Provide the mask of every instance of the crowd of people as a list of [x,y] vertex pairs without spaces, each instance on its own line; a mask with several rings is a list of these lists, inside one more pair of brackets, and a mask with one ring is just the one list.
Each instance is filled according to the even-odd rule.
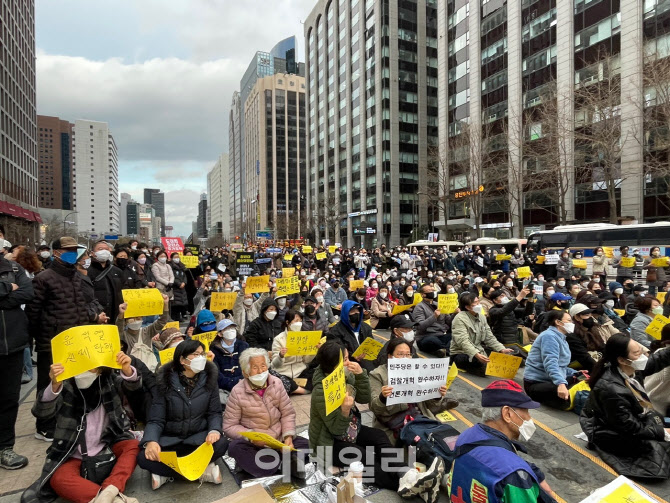
[[[292,477],[303,478],[309,455],[329,458],[327,464],[345,469],[355,457],[368,467],[374,485],[436,502],[441,485],[454,494],[478,482],[500,501],[554,501],[541,469],[517,456],[535,429],[529,410],[542,406],[577,411],[590,445],[621,474],[642,478],[670,478],[670,430],[665,423],[670,403],[670,324],[663,328],[659,341],[646,333],[657,314],[670,315],[669,282],[657,261],[661,249],[652,248],[650,257],[629,268],[627,246],[622,246],[617,258],[607,258],[602,248],[595,248],[591,275],[574,265],[584,251],[559,250],[556,264],[547,265],[547,250],[468,249],[381,247],[371,250],[321,246],[307,252],[293,246],[270,252],[262,247],[187,247],[179,253],[127,238],[115,244],[99,240],[90,250],[66,236],[36,250],[9,244],[0,227],[0,361],[6,380],[0,404],[0,465],[7,469],[22,469],[29,460],[13,450],[20,386],[36,378],[37,398],[33,407],[37,439],[50,443],[41,477],[23,494],[22,502],[48,501],[56,495],[77,503],[137,502],[123,492],[136,464],[151,473],[152,489],[185,477],[160,460],[164,451],[186,456],[205,443],[212,446],[211,461],[199,480],[220,485],[223,476],[217,461],[227,452],[239,472],[258,478],[289,470]],[[417,358],[419,350],[435,358],[449,357],[461,370],[483,377],[494,351],[523,358],[522,381],[496,380],[482,392],[483,422],[460,434],[452,460],[419,451],[426,468],[421,474],[393,451],[402,446],[401,432],[416,417],[432,419],[459,404],[443,385],[432,400],[388,405],[392,390],[386,365],[392,359]],[[53,361],[51,339],[73,326],[116,323],[121,342],[116,371],[103,366],[60,381],[65,362]],[[126,317],[123,289],[158,288],[163,298],[163,313],[155,316]],[[343,364],[348,392],[336,412],[329,411],[322,381]],[[322,331],[316,354],[293,356],[288,354],[288,333]],[[298,435],[291,395],[312,394],[308,441]],[[374,330],[390,330],[390,338],[374,359],[356,352]],[[283,458],[264,442],[245,438],[245,432],[261,432],[295,450]],[[212,311],[212,293],[231,293],[236,297],[231,309]],[[299,277],[298,293],[278,293],[277,280],[289,274]],[[266,292],[247,293],[248,276],[268,276]],[[454,312],[440,312],[439,295],[457,295]],[[361,404],[369,405],[375,419],[372,427],[362,424]],[[254,253],[253,265],[237,263],[237,252]],[[503,448],[497,467],[485,451]],[[185,267],[182,256],[198,256],[197,267]],[[215,335],[208,345],[193,336],[214,331]],[[585,381],[590,385],[575,395],[570,389]],[[635,275],[635,267],[648,271],[644,282]],[[169,360],[161,362],[161,351],[175,350]],[[183,328],[165,327],[170,320],[180,322]]]

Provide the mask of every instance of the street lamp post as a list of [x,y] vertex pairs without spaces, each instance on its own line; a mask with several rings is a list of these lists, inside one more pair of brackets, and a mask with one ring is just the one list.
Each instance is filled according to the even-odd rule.
[[69,224],[73,224],[76,222],[71,222],[66,219],[70,216],[70,215],[78,213],[77,211],[72,211],[67,214],[66,215],[63,220],[63,234],[67,233],[66,232],[66,224],[71,223]]

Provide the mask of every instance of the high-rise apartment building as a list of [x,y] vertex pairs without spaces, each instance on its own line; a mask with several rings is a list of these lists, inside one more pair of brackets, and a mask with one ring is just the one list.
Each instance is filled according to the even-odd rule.
[[159,189],[144,188],[144,204],[150,204],[154,209],[157,217],[161,218],[160,233],[160,237],[165,237],[165,194]]
[[248,236],[255,237],[257,231],[273,231],[273,236],[279,239],[297,238],[306,229],[305,212],[307,182],[306,177],[306,142],[305,113],[306,109],[305,78],[295,75],[276,75],[259,79],[245,103],[245,122],[246,128],[245,155],[246,163],[244,167],[246,183],[245,191],[247,226],[244,230]]
[[44,208],[68,210],[73,210],[72,185],[72,135],[73,125],[68,121],[55,117],[37,115],[39,160],[38,167],[39,207]]
[[138,236],[140,232],[140,204],[132,200],[127,203],[126,210],[126,232],[121,234],[128,236]]
[[207,214],[208,202],[206,193],[200,194],[200,200],[198,206],[198,214],[196,223],[196,227],[193,233],[199,238],[208,238]]
[[120,229],[118,179],[118,166],[117,147],[107,123],[77,119],[74,124],[73,135],[73,185],[74,209],[77,213],[77,223],[79,232],[95,232],[99,234],[109,233],[116,234]]
[[217,161],[207,176],[207,194],[209,218],[208,224],[209,228],[207,236],[210,238],[220,238],[227,240],[230,235],[230,215],[229,210],[230,206],[229,197],[229,155],[224,153],[220,155]]
[[242,167],[242,138],[241,140],[243,115],[241,104],[241,95],[236,90],[233,94],[229,119],[229,199],[230,229],[231,235],[242,235],[243,231],[242,225],[243,203],[244,198],[242,187],[243,172]]
[[18,0],[13,2],[3,2],[0,12],[0,20],[3,28],[0,32],[0,44],[2,48],[0,55],[0,91],[2,95],[2,104],[0,111],[0,222],[4,224],[9,239],[19,242],[36,242],[36,222],[42,222],[36,207],[39,203],[38,176],[38,159],[36,111],[35,62],[35,0]]
[[427,224],[428,204],[424,196],[428,186],[427,167],[430,153],[438,144],[437,0],[319,0],[305,22],[307,92],[308,96],[308,173],[307,210],[314,225],[315,243],[324,238],[350,246],[354,244],[368,246],[386,243],[396,244],[413,237],[414,228]]
[[132,200],[131,194],[126,193],[120,193],[120,209],[119,213],[120,221],[119,231],[122,236],[126,236],[128,233],[127,217],[128,211],[128,205]]

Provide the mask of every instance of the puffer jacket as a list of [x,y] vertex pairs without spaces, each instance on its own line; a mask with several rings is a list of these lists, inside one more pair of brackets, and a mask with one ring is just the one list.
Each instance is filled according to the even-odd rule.
[[557,274],[566,278],[569,279],[572,271],[572,258],[568,257],[563,259],[563,256],[560,256],[556,268]]
[[[27,275],[25,270],[18,263],[9,261],[0,256],[0,355],[9,355],[23,350],[27,345],[29,340],[28,329],[28,320],[21,306],[32,300],[34,294],[31,280]],[[13,291],[12,283],[17,284],[19,288]]]
[[[186,291],[187,275],[187,269],[183,264],[179,263],[180,264],[170,263],[173,272],[174,280],[172,291],[173,291],[173,299],[171,305],[178,306],[188,306],[188,299]],[[183,282],[184,284],[184,288],[179,288]]]
[[[515,297],[506,304],[493,304],[488,311],[491,329],[497,340],[503,344],[511,344],[519,342],[518,327],[521,324],[516,316],[522,318],[526,313],[527,308],[521,305]],[[533,305],[529,303],[531,310]]]
[[[93,261],[88,270],[88,276],[91,280],[94,286],[95,296],[103,307],[106,314],[110,319],[115,320],[118,314],[118,307],[123,301],[122,295],[123,281],[121,270],[117,267],[108,262],[104,268],[99,262]],[[108,267],[109,270],[104,277],[102,275]]]
[[174,296],[173,292],[174,276],[173,270],[169,264],[163,264],[157,261],[151,266],[151,273],[156,283],[156,287],[163,293],[167,294],[170,300],[172,300]]
[[280,379],[269,374],[264,394],[262,397],[254,391],[247,379],[242,379],[233,389],[227,402],[223,425],[224,432],[229,439],[239,439],[241,432],[253,431],[267,434],[280,441],[289,436],[296,436],[296,412]]
[[[595,447],[601,458],[618,473],[631,478],[654,479],[667,479],[670,475],[670,443],[664,441],[664,431],[663,417],[654,411],[645,411],[627,385],[624,377],[618,368],[609,367],[591,390],[589,397],[580,417],[580,424],[588,439],[590,445]],[[670,365],[670,349],[664,349],[651,355],[644,371],[636,373],[640,383],[644,377],[660,371]]]
[[630,328],[631,338],[635,340],[639,343],[648,348],[650,347],[652,339],[646,332],[646,329],[653,319],[652,317],[644,313],[638,312],[630,323],[629,328]]
[[218,385],[220,389],[227,391],[231,391],[243,377],[242,371],[239,362],[239,357],[242,352],[250,347],[247,342],[236,339],[232,352],[228,351],[221,346],[221,338],[216,337],[210,346],[210,350],[214,353],[214,362],[218,368]]
[[204,370],[198,374],[198,381],[189,398],[185,394],[173,361],[159,367],[157,373],[157,387],[142,441],[143,446],[150,442],[158,442],[162,449],[181,444],[200,447],[210,431],[222,432],[222,410],[219,397],[218,370],[215,364],[208,361]]
[[89,321],[94,324],[98,322],[99,315],[104,312],[104,308],[95,296],[95,291],[94,286],[91,280],[88,276],[78,271],[77,272],[81,280],[81,291],[88,305],[88,311]]
[[[644,386],[655,410],[662,416],[667,417],[670,406],[670,367],[666,367],[661,370],[660,371],[647,376],[644,380]],[[664,351],[666,348],[663,348],[656,351]]]
[[314,359],[316,355],[302,356],[287,356],[281,357],[280,350],[286,347],[287,341],[287,331],[283,331],[274,338],[272,346],[273,357],[272,362],[272,369],[279,373],[292,379],[298,377],[302,372],[306,370],[308,366]]
[[59,259],[54,259],[50,268],[36,275],[33,281],[34,298],[26,304],[25,311],[29,324],[29,335],[34,342],[36,351],[41,352],[51,352],[51,339],[59,333],[74,326],[89,324],[89,307],[85,297],[82,292],[82,277],[73,266],[65,264]]
[[269,307],[273,306],[277,308],[276,302],[270,298],[266,298],[261,307],[259,315],[256,319],[249,323],[244,332],[244,337],[251,347],[258,347],[271,351],[274,338],[281,330],[272,322],[265,319],[265,313]]

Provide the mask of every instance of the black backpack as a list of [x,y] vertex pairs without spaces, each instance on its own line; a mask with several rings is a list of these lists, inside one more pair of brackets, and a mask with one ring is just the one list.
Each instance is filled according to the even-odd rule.
[[402,442],[407,446],[414,446],[422,455],[439,456],[445,461],[445,471],[449,471],[455,457],[455,452],[449,446],[449,444],[454,445],[460,432],[448,424],[435,420],[424,417],[419,417],[409,422],[401,429],[399,437]]

